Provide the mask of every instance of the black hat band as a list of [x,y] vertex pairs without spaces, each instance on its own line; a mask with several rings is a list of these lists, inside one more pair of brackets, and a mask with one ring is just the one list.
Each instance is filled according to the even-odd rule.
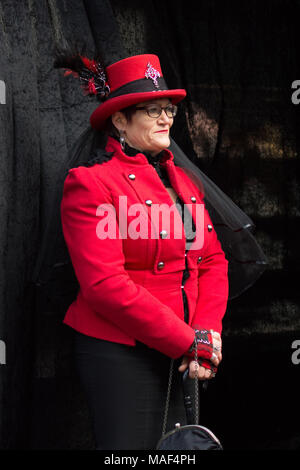
[[167,85],[163,77],[156,78],[157,86],[154,84],[153,80],[145,78],[132,81],[120,87],[116,90],[108,95],[105,101],[116,97],[133,93],[153,92],[158,91],[164,91],[168,90]]

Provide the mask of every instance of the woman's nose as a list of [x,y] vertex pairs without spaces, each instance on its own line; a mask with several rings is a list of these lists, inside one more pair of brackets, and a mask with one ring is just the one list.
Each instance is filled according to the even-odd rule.
[[159,121],[164,122],[170,122],[173,118],[168,117],[167,113],[166,115],[166,110],[164,109],[162,109],[162,112],[158,119]]

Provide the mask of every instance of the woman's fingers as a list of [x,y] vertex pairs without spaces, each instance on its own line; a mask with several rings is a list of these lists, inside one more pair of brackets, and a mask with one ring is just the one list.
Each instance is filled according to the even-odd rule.
[[191,361],[188,357],[184,357],[181,364],[178,369],[180,372],[184,372],[189,366],[189,377],[193,379],[195,378],[196,372],[199,380],[203,380],[211,378],[211,371],[200,365],[194,361],[189,362]]
[[211,363],[217,367],[218,366],[220,362],[220,358],[219,354],[218,354],[215,352],[213,352],[211,356],[211,357],[210,361],[213,362]]
[[[191,360],[188,356],[184,356],[181,364],[178,368],[179,371],[183,373],[188,367],[189,369],[189,377],[191,378],[195,378],[196,373],[197,375],[199,380],[204,380],[213,378],[215,375],[212,370],[199,364],[199,363],[195,361],[191,361]],[[219,358],[214,358],[214,363],[212,360],[211,363],[217,366],[220,362]],[[209,361],[206,362],[209,364]]]
[[197,375],[199,380],[204,380],[212,378],[213,375],[211,370],[199,365],[199,364],[194,361],[191,361],[189,365],[189,377],[194,379]]
[[218,332],[212,331],[213,352],[211,360],[212,361],[214,365],[218,366],[222,359],[222,342],[220,334]]
[[190,360],[188,357],[184,356],[181,364],[178,369],[180,372],[184,372],[187,368],[189,364]]

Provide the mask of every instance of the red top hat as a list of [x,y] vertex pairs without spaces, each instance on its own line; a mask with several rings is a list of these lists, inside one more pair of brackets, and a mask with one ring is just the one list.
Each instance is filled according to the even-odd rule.
[[175,104],[182,100],[186,95],[185,89],[177,89],[169,90],[162,74],[159,58],[155,55],[151,54],[144,54],[130,57],[119,61],[111,65],[106,68],[107,80],[107,84],[110,90],[106,97],[104,102],[100,104],[92,114],[90,118],[91,126],[96,129],[102,129],[107,119],[115,112],[132,105],[146,101],[161,98],[170,98],[173,104]]

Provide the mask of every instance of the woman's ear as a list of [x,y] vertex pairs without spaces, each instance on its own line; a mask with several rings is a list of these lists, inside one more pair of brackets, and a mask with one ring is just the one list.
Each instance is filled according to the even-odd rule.
[[124,114],[120,111],[118,111],[112,115],[111,118],[113,124],[118,130],[119,131],[124,131],[127,123],[127,121]]

